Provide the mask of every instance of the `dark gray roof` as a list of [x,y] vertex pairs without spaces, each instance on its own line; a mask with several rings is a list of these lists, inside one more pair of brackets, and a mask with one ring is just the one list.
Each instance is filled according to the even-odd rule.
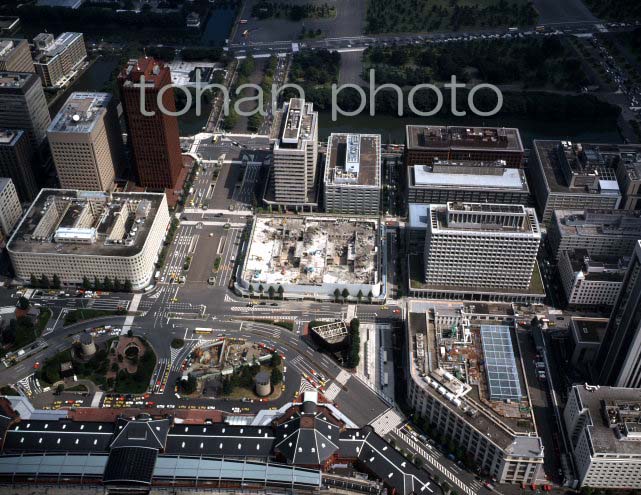
[[65,420],[23,420],[7,431],[3,452],[43,452],[47,451],[92,452],[106,452],[115,428],[113,423],[89,422],[84,423]]
[[110,446],[111,449],[122,447],[141,447],[154,448],[158,450],[164,449],[166,443],[167,435],[172,423],[172,418],[152,419],[147,415],[141,415],[136,418],[132,419],[121,417],[117,419],[115,431],[116,435]]
[[340,428],[325,419],[322,413],[311,414],[304,412],[302,416],[296,416],[277,426],[275,431],[276,443],[274,450],[285,457],[289,463],[304,465],[321,465],[338,450],[338,441],[340,434]]
[[264,426],[229,425],[221,423],[206,425],[175,424],[167,437],[165,453],[181,455],[197,455],[232,456],[258,458],[266,458],[270,456],[274,441],[274,433],[271,427]]
[[146,484],[151,484],[151,482],[158,454],[158,450],[153,448],[141,447],[121,447],[113,449],[110,453],[103,477],[103,482],[108,483],[118,482],[121,483]]

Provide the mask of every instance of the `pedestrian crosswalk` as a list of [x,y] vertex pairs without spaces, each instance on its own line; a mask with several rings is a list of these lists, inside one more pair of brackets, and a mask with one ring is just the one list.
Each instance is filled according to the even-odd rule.
[[35,377],[35,373],[23,378],[16,383],[16,385],[23,393],[29,397],[31,397],[35,394],[38,394],[42,392],[39,381]]
[[350,378],[351,376],[347,371],[343,370],[341,370],[339,374],[337,376],[335,380],[342,385],[345,385]]
[[323,394],[327,400],[332,401],[334,401],[338,394],[340,393],[341,389],[339,385],[335,382],[333,382],[326,390]]
[[301,383],[299,389],[300,394],[301,396],[306,392],[315,392],[317,389],[309,382],[305,379],[301,377]]
[[404,420],[402,416],[393,408],[390,408],[384,412],[372,421],[370,424],[377,433],[381,436],[383,436],[397,428]]
[[[451,482],[453,483],[467,495],[477,495],[477,491],[473,489],[450,470],[439,462],[436,458],[431,455],[417,442],[409,436],[405,434],[399,429],[394,432],[403,440],[418,454],[431,464]],[[473,486],[478,489],[477,487],[478,483],[474,482]]]

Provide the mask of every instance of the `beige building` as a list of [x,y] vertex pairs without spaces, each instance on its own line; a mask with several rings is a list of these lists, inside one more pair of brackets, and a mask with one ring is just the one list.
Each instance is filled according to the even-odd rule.
[[74,92],[68,99],[49,127],[47,133],[61,188],[97,191],[107,191],[113,188],[121,147],[116,111],[111,95],[107,93],[90,93]]
[[35,72],[34,66],[29,45],[26,39],[6,39],[0,39],[0,71],[27,72]]
[[9,235],[20,218],[22,214],[22,209],[15,186],[10,178],[0,178],[0,231],[5,238]]
[[156,262],[170,221],[166,197],[163,193],[121,193],[115,194],[59,189],[43,189],[20,222],[8,243],[7,248],[17,279],[28,281],[32,274],[38,277],[45,275],[51,280],[56,274],[64,285],[82,284],[83,277],[102,280],[106,277],[122,282],[129,281],[134,289],[141,289],[147,286],[152,279]]
[[37,52],[34,62],[36,72],[40,75],[43,85],[49,87],[64,87],[69,79],[87,56],[83,33],[66,32],[55,38],[51,33],[40,33],[33,40]]

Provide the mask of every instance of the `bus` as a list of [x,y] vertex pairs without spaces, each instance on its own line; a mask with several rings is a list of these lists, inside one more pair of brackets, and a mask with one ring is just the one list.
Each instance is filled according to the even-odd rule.
[[197,327],[194,331],[194,333],[201,335],[205,335],[214,333],[212,328],[207,328]]
[[248,23],[248,20],[246,19],[241,19],[239,22],[239,24],[243,25]]

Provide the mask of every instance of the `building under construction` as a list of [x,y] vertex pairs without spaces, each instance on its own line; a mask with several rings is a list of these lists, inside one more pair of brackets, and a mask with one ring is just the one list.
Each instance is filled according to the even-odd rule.
[[236,285],[238,290],[245,294],[267,293],[276,291],[285,298],[304,298],[333,299],[337,288],[343,295],[346,288],[350,298],[361,297],[381,298],[384,286],[380,234],[378,220],[350,219],[319,216],[270,216],[255,218],[244,262]]

